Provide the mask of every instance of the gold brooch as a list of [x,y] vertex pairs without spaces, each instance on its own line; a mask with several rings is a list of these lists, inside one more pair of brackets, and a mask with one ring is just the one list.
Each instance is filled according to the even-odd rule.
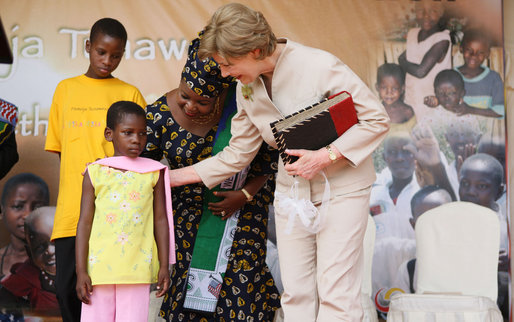
[[247,85],[243,85],[242,88],[242,93],[243,97],[247,100],[249,100],[253,101],[252,94],[253,96],[253,91],[251,87]]

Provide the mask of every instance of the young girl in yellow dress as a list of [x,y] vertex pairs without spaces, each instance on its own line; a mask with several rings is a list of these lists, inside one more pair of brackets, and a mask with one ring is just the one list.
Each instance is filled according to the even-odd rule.
[[169,286],[169,232],[167,214],[171,214],[170,204],[166,205],[166,196],[170,197],[165,166],[156,161],[138,157],[146,145],[146,121],[144,109],[132,102],[121,101],[113,104],[107,112],[106,140],[112,142],[114,147],[114,157],[100,160],[88,166],[84,176],[82,191],[81,210],[77,231],[76,248],[77,294],[82,303],[81,321],[146,321],[148,315],[150,284],[157,282],[157,297],[164,295]]

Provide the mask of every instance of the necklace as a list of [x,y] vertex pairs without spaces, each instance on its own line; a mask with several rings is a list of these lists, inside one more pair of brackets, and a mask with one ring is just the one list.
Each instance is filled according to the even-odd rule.
[[201,125],[206,124],[210,122],[214,119],[214,117],[218,115],[220,111],[220,96],[218,96],[216,100],[215,105],[212,111],[207,115],[202,115],[194,118],[190,118],[191,121],[197,124]]

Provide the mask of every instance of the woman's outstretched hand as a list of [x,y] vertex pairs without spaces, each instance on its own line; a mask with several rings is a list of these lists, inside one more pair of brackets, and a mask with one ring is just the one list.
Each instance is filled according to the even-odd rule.
[[187,167],[170,170],[169,169],[170,185],[171,187],[175,187],[184,185],[189,184],[201,182],[201,178],[197,173],[192,166],[187,166]]

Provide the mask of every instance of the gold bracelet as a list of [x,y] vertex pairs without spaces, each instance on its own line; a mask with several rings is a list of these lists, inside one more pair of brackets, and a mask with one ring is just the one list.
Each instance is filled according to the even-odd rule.
[[246,189],[242,188],[241,191],[246,196],[247,202],[252,201],[253,199],[253,197]]
[[327,145],[325,148],[327,149],[329,156],[329,158],[333,164],[334,163],[337,161],[337,157],[335,153],[333,151],[330,145]]

